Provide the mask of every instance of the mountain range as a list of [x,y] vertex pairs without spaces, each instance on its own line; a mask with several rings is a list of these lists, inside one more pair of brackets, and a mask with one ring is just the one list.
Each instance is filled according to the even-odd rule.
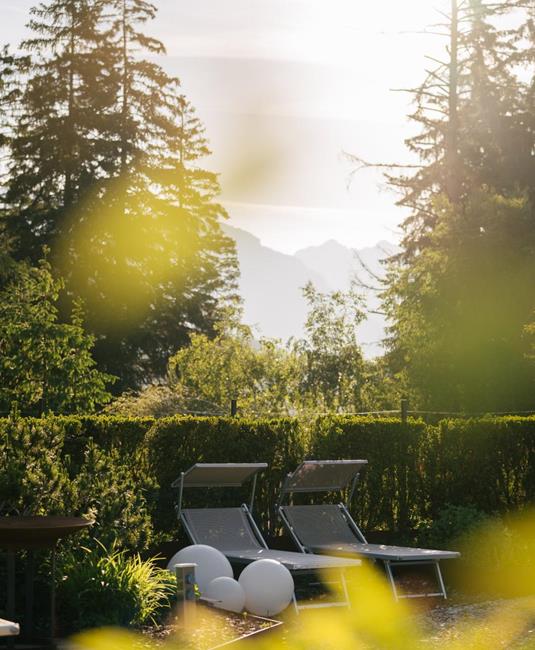
[[[244,322],[254,327],[256,335],[285,340],[291,337],[301,337],[308,310],[301,288],[310,280],[320,292],[339,290],[345,291],[349,288],[352,278],[356,276],[365,287],[361,289],[368,311],[376,311],[379,301],[373,287],[377,285],[377,278],[384,275],[385,270],[381,260],[396,252],[398,248],[390,242],[382,241],[371,247],[354,250],[332,239],[318,246],[309,247],[299,250],[293,255],[285,254],[262,245],[259,239],[247,231],[225,224],[223,228],[236,242],[240,271],[239,289],[243,300]],[[358,335],[365,356],[369,358],[382,354],[381,341],[384,337],[385,321],[382,315],[370,312],[365,321],[359,326]]]

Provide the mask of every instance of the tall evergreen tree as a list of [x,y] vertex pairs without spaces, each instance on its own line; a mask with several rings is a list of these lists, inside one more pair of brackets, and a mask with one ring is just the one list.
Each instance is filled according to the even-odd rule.
[[513,40],[507,31],[496,29],[496,18],[509,7],[510,2],[490,3],[481,0],[450,0],[450,10],[445,23],[438,26],[447,33],[446,59],[427,71],[424,81],[418,88],[411,90],[416,108],[409,118],[419,127],[419,133],[405,141],[409,150],[419,161],[405,174],[388,173],[389,182],[402,193],[398,205],[409,208],[411,213],[403,225],[406,234],[404,250],[406,256],[418,251],[420,243],[425,246],[426,235],[434,229],[436,218],[431,206],[432,198],[444,193],[452,203],[458,203],[476,187],[486,183],[499,191],[514,187],[508,170],[516,167],[515,155],[507,145],[517,124],[511,114],[516,117],[515,107],[521,84],[511,71],[511,58],[515,49]]
[[103,173],[99,167],[104,139],[95,135],[106,129],[102,121],[113,100],[113,94],[110,79],[103,67],[102,55],[105,48],[97,28],[102,4],[97,0],[54,0],[46,5],[42,3],[32,9],[29,26],[34,36],[22,43],[22,49],[28,56],[19,70],[22,76],[20,97],[13,107],[10,144],[11,151],[5,197],[9,212],[8,231],[14,238],[17,256],[35,260],[40,257],[43,245],[51,244],[65,229],[66,215],[94,179]]
[[120,377],[117,389],[138,385],[165,373],[168,356],[187,341],[190,331],[210,333],[227,301],[234,300],[236,265],[234,245],[221,231],[220,220],[227,215],[215,199],[219,189],[217,176],[201,169],[197,159],[209,153],[203,131],[186,100],[178,92],[179,82],[155,62],[144,57],[166,52],[162,43],[142,33],[143,24],[155,17],[156,7],[145,0],[53,0],[32,10],[31,28],[35,35],[22,45],[31,56],[25,87],[14,114],[10,153],[11,157],[5,200],[15,256],[36,258],[43,243],[52,245],[51,260],[66,280],[71,295],[81,295],[88,307],[87,323],[96,337],[95,354],[101,366]]
[[178,93],[179,80],[169,76],[157,63],[140,58],[140,50],[152,55],[165,53],[164,45],[140,32],[140,26],[155,16],[155,6],[144,0],[109,0],[103,13],[112,77],[119,80],[114,119],[115,172],[111,181],[85,209],[91,215],[99,212],[98,220],[88,216],[68,255],[79,287],[85,278],[77,272],[98,258],[98,279],[86,290],[96,318],[92,322],[94,330],[101,335],[96,347],[97,357],[108,370],[121,377],[126,385],[144,382],[165,374],[169,355],[187,342],[190,331],[211,333],[228,301],[233,301],[237,270],[234,243],[222,233],[219,222],[227,215],[216,199],[219,189],[217,176],[199,167],[199,159],[210,153],[202,126],[186,99]]
[[391,366],[415,391],[415,399],[427,407],[455,409],[508,409],[525,407],[530,402],[535,376],[526,366],[522,331],[534,302],[530,279],[535,273],[535,230],[529,184],[529,170],[533,168],[533,143],[522,106],[527,87],[516,74],[515,59],[520,43],[512,31],[498,29],[501,14],[511,9],[511,2],[494,3],[452,0],[449,24],[449,60],[428,73],[425,83],[415,92],[416,110],[412,117],[421,127],[421,132],[407,143],[422,161],[415,174],[389,177],[403,193],[399,203],[412,209],[403,227],[402,253],[391,260],[384,297],[386,310],[392,321],[388,346]]

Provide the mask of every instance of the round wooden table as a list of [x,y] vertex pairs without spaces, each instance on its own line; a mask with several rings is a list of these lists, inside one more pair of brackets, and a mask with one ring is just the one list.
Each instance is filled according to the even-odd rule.
[[[32,638],[33,630],[33,611],[34,549],[51,549],[51,562],[50,635],[51,641],[54,637],[55,621],[55,549],[58,540],[80,532],[94,523],[81,517],[47,516],[6,516],[0,518],[0,548],[7,549],[7,615],[10,620],[15,620],[15,558],[17,551],[27,550],[26,575],[26,592],[25,596],[26,614],[23,627],[21,631],[24,638]],[[10,639],[8,643],[13,646],[14,640]]]

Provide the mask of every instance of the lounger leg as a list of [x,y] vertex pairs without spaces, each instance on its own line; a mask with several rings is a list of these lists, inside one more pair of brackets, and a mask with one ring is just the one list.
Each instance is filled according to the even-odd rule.
[[445,600],[447,599],[447,595],[439,563],[438,561],[434,562],[436,576],[443,596]]
[[391,566],[389,561],[385,559],[384,563],[385,569],[390,582],[395,599],[398,602],[399,598]]
[[299,608],[297,602],[297,601],[295,594],[295,590],[292,596],[292,600],[293,604],[296,614],[300,615],[299,614]]
[[345,598],[346,603],[348,608],[351,608],[351,602],[350,600],[345,577],[345,573],[344,570],[341,570],[340,573],[341,582]]

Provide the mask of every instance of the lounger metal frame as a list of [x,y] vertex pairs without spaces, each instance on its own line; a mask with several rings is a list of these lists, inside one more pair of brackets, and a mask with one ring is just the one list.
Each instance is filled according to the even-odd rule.
[[[175,507],[177,516],[192,543],[202,543],[189,526],[182,507],[184,487],[189,487],[186,482],[188,474],[198,467],[205,469],[213,468],[215,472],[223,466],[229,469],[233,467],[240,468],[251,467],[251,472],[243,481],[218,483],[218,482],[195,483],[195,487],[241,487],[245,481],[252,477],[253,481],[249,502],[249,507],[246,503],[241,505],[241,509],[245,514],[246,520],[259,543],[264,549],[270,550],[252,514],[258,473],[267,467],[267,463],[229,464],[217,464],[195,464],[185,472],[181,473],[179,478],[172,483],[172,487],[179,489],[178,501]],[[343,601],[324,603],[299,604],[295,596],[295,591],[292,597],[292,603],[297,614],[304,609],[315,609],[329,607],[351,607],[344,570],[340,567],[340,580],[344,597]],[[314,573],[311,569],[295,569],[291,572],[303,574]]]
[[[371,558],[373,562],[380,561],[384,567],[395,599],[410,598],[441,597],[447,600],[447,594],[439,563],[441,559],[409,560],[390,560],[379,558]],[[422,593],[400,594],[394,578],[393,567],[423,566],[426,565],[433,565],[434,570],[438,585],[440,589],[438,592]],[[281,490],[281,494],[277,508],[278,514],[285,527],[302,553],[312,552],[301,539],[285,513],[283,504],[285,496],[294,493],[328,492],[338,490],[343,491],[348,484],[344,485],[313,487],[309,489],[305,487],[292,488],[291,481],[295,472],[287,475]],[[354,463],[358,468],[350,483],[349,495],[345,504],[341,502],[337,504],[343,515],[349,528],[361,543],[368,544],[367,540],[348,510],[351,501],[355,491],[361,468],[365,466],[368,461],[345,461],[305,461],[306,463],[319,465],[326,464],[338,464]]]

